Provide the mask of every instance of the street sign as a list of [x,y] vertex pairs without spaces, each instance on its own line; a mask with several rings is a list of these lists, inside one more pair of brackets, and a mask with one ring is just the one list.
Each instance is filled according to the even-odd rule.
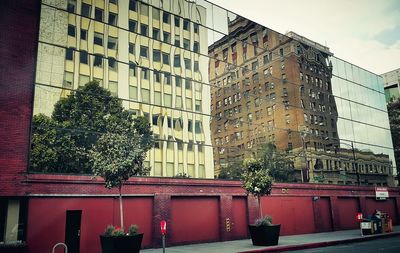
[[389,196],[388,189],[385,187],[375,187],[376,199],[379,200],[386,200]]

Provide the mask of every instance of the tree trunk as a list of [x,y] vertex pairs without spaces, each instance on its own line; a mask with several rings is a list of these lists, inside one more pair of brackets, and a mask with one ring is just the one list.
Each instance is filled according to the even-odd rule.
[[261,196],[257,196],[259,207],[259,218],[262,218],[262,211],[261,200]]
[[120,226],[122,230],[124,230],[123,215],[123,209],[122,194],[122,184],[121,184],[118,189],[119,189],[119,199],[120,215]]

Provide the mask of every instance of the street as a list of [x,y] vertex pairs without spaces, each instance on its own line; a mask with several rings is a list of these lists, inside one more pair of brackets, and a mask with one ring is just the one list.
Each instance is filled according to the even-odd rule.
[[297,253],[317,253],[321,252],[328,253],[332,252],[360,253],[358,252],[368,253],[385,252],[392,253],[396,253],[400,252],[400,237],[398,236],[385,239],[380,239],[362,242],[349,244],[340,245],[327,247],[318,248],[305,250],[292,251],[290,252]]

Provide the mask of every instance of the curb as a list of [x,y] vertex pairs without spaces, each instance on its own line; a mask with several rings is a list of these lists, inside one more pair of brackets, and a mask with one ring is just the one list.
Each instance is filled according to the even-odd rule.
[[245,251],[241,251],[240,253],[261,253],[265,252],[269,253],[274,252],[281,252],[299,250],[316,248],[332,246],[342,244],[346,244],[365,241],[378,239],[391,237],[398,236],[400,235],[400,232],[392,232],[390,233],[381,234],[375,235],[370,235],[366,236],[347,239],[322,242],[309,243],[294,245],[281,246],[277,246],[261,249]]

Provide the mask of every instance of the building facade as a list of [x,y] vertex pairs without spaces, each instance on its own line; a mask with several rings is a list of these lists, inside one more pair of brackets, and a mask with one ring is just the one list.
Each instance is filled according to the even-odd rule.
[[57,101],[90,81],[98,81],[101,86],[107,89],[115,96],[122,100],[123,106],[134,114],[147,117],[151,123],[156,142],[155,148],[148,153],[146,165],[151,167],[150,175],[172,177],[178,175],[200,178],[210,178],[214,176],[211,144],[209,131],[209,86],[203,84],[208,82],[208,60],[201,56],[207,54],[208,33],[205,24],[207,16],[205,8],[194,3],[183,1],[164,2],[160,1],[143,2],[139,1],[117,0],[104,1],[78,0],[59,1],[43,0],[41,7],[38,53],[35,86],[34,115],[41,113],[50,116]]
[[[344,62],[334,57],[328,48],[292,32],[283,35],[241,17],[229,20],[228,28],[229,34],[221,38],[209,47],[210,63],[210,73],[212,112],[211,130],[214,149],[214,163],[217,175],[222,167],[255,155],[265,143],[274,143],[278,150],[287,152],[287,156],[293,159],[297,174],[297,179],[303,182],[318,182],[348,184],[372,184],[385,185],[392,183],[392,164],[389,158],[391,140],[387,130],[388,126],[387,116],[382,123],[370,122],[386,130],[382,133],[381,128],[373,129],[385,135],[385,139],[378,143],[369,142],[365,135],[351,130],[356,126],[362,128],[368,126],[368,118],[358,114],[357,110],[372,110],[376,108],[362,108],[356,94],[348,94],[348,90],[342,94],[340,89],[349,89],[341,84],[352,80],[353,86],[363,92],[364,86],[359,80],[355,81],[350,78],[353,70],[359,72],[359,68],[353,65],[348,71],[349,78],[341,72]],[[381,90],[373,90],[381,79],[376,75],[362,70],[363,82],[374,87],[367,87],[364,93],[368,93],[378,102],[382,102]],[[355,142],[389,147],[386,152],[378,151],[373,160],[362,159],[371,148],[357,146]],[[385,113],[380,103],[378,110],[373,111],[378,116]],[[375,156],[371,150],[368,157]],[[353,114],[345,114],[353,109]],[[369,78],[364,80],[364,74]],[[347,153],[354,154],[349,157]]]
[[396,70],[390,71],[381,75],[383,77],[384,83],[384,87],[386,99],[387,103],[388,102],[392,99],[396,99],[400,98],[400,69],[394,69]]
[[[387,163],[394,160],[381,77],[332,56],[328,49],[299,37],[294,38],[277,33],[203,0],[192,1],[178,0],[165,1],[91,0],[2,0],[0,4],[1,32],[8,36],[0,36],[0,84],[0,244],[28,246],[28,252],[50,251],[56,242],[65,242],[69,211],[82,211],[81,252],[90,252],[99,248],[98,237],[107,225],[117,223],[116,191],[105,190],[102,179],[93,180],[90,175],[55,174],[29,171],[32,136],[32,116],[40,114],[51,116],[55,104],[89,81],[95,81],[121,100],[124,107],[135,114],[148,117],[158,141],[148,155],[147,165],[152,168],[151,176],[189,175],[187,179],[167,178],[134,178],[129,181],[124,193],[127,199],[126,220],[141,225],[146,233],[144,247],[160,247],[159,220],[171,221],[173,244],[239,239],[247,237],[247,226],[259,214],[257,201],[246,194],[237,181],[203,180],[214,177],[214,149],[216,169],[233,158],[243,158],[257,152],[257,146],[265,142],[273,142],[291,158],[299,169],[299,177],[315,182],[355,184],[356,176],[360,174],[363,185],[385,185],[390,172]],[[400,200],[396,188],[390,188],[390,197],[386,202],[375,201],[373,187],[278,184],[274,188],[269,212],[288,224],[287,235],[300,231],[306,233],[349,228],[347,219],[356,222],[348,214],[361,209],[369,213],[375,209],[388,209],[392,217],[399,217]],[[307,219],[296,220],[297,213],[284,213],[291,211],[305,214],[299,206],[307,209]],[[328,223],[326,227],[313,220],[321,214]],[[230,231],[226,230],[227,220],[239,224]],[[277,208],[290,202],[293,208]],[[198,227],[205,233],[190,233]],[[395,164],[391,163],[392,173],[395,173]]]

